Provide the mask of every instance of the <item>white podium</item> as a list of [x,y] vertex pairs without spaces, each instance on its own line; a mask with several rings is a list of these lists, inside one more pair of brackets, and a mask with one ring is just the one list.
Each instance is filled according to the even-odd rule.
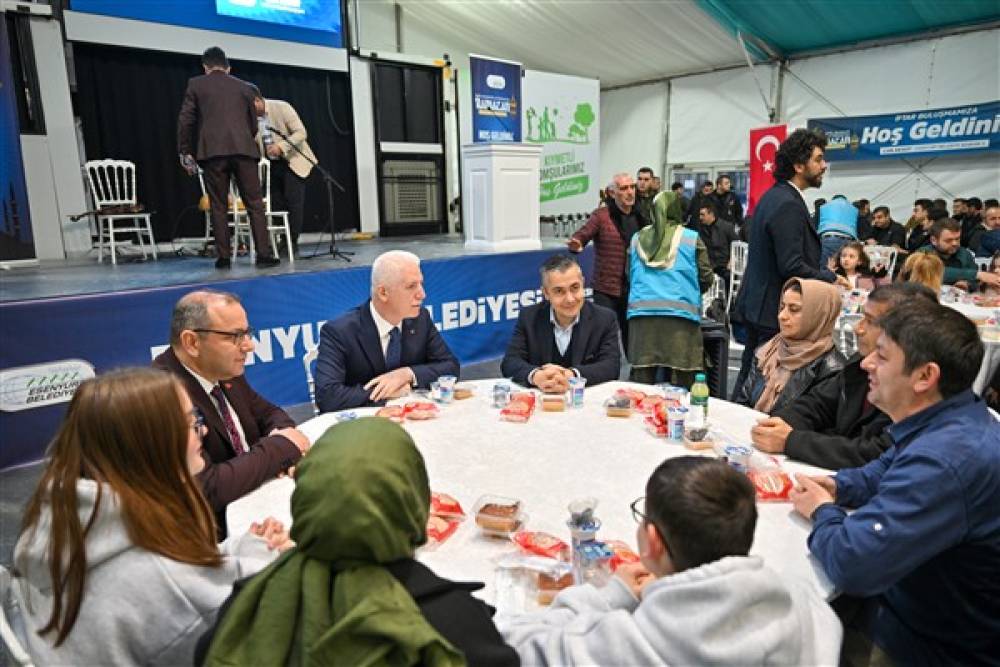
[[463,223],[466,250],[482,252],[511,252],[541,249],[540,233],[539,172],[542,147],[534,144],[508,143],[476,143],[463,145]]

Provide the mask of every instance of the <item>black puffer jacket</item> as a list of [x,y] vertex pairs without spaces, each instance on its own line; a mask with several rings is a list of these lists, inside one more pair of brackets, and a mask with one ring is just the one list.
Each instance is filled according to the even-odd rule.
[[[809,364],[794,371],[782,391],[777,398],[769,413],[773,414],[788,405],[823,381],[840,373],[845,365],[847,359],[834,347],[826,353]],[[766,382],[755,356],[754,366],[740,389],[735,402],[753,408],[764,389]]]

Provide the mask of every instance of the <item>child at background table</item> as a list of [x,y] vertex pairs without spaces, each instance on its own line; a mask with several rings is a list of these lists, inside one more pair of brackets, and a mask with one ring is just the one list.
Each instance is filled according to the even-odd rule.
[[753,664],[837,664],[842,631],[835,614],[813,589],[785,580],[758,557],[748,555],[753,539],[757,515],[754,490],[747,478],[724,462],[702,457],[687,456],[668,459],[655,470],[647,483],[646,496],[632,503],[642,564],[622,565],[606,587],[599,589],[588,583],[561,591],[548,611],[508,620],[500,629],[509,643],[516,648],[524,665]]
[[862,244],[856,241],[852,241],[842,246],[839,252],[832,258],[830,268],[837,274],[845,277],[851,285],[851,289],[863,289],[870,292],[877,287],[885,273],[885,268],[881,267],[881,277],[873,268]]

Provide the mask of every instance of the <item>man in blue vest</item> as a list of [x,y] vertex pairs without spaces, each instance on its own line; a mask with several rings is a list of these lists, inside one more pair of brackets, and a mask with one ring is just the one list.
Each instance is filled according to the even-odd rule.
[[857,230],[858,210],[849,202],[845,196],[838,194],[829,202],[821,206],[819,210],[819,218],[817,231],[821,240],[821,265],[826,266],[830,257],[836,256],[842,247],[849,242],[858,240]]

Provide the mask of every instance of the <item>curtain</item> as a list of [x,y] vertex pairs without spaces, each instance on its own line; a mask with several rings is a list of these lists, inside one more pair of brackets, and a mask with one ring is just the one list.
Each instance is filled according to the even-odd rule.
[[[203,73],[199,56],[80,43],[73,44],[77,83],[74,99],[75,111],[81,120],[87,159],[115,158],[136,163],[138,200],[151,212],[155,236],[159,240],[201,236],[204,232],[204,216],[197,208],[200,190],[197,178],[187,176],[178,163],[176,140],[177,116],[188,79]],[[232,74],[257,85],[265,97],[286,100],[297,110],[308,132],[308,140],[318,160],[347,191],[334,190],[335,230],[360,229],[358,206],[352,113],[348,73],[232,60]],[[326,228],[328,209],[325,184],[315,169],[308,179],[303,231],[319,231]]]

